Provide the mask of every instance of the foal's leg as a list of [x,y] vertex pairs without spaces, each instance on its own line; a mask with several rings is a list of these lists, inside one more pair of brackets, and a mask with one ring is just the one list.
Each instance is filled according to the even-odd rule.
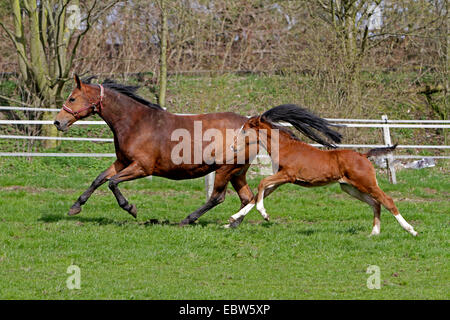
[[121,162],[115,161],[108,169],[104,171],[94,180],[90,186],[77,200],[72,206],[69,211],[67,215],[71,216],[75,215],[81,212],[82,208],[80,207],[85,204],[89,198],[97,188],[104,184],[107,180],[121,170],[125,166]]
[[261,181],[258,188],[258,192],[257,196],[237,213],[230,217],[229,224],[225,226],[227,228],[235,226],[236,222],[243,219],[255,205],[255,201],[258,210],[266,221],[269,221],[269,216],[266,212],[263,203],[263,198],[267,196],[271,193],[278,187],[283,184],[287,182],[287,180],[283,172],[280,171],[275,174],[271,176],[267,177]]
[[256,204],[257,209],[265,220],[268,221],[270,218],[266,211],[264,207],[264,203],[263,202],[264,198],[271,194],[274,190],[283,184],[288,182],[288,179],[283,171],[280,171],[275,174],[271,176],[264,178],[260,183],[258,187],[258,192]]
[[402,227],[407,231],[414,236],[418,234],[414,229],[402,216],[399,212],[393,201],[391,197],[387,196],[379,187],[377,183],[375,172],[371,164],[364,170],[360,170],[363,168],[358,168],[358,170],[354,170],[353,168],[348,169],[347,174],[346,180],[352,185],[357,188],[360,192],[369,194],[373,199],[382,205],[388,210],[392,213]]
[[378,235],[380,232],[380,221],[381,205],[370,196],[369,194],[361,192],[357,189],[351,185],[346,183],[340,183],[340,186],[343,191],[363,202],[367,203],[373,208],[374,218],[373,223],[373,227],[371,235]]
[[378,186],[373,186],[369,192],[369,193],[373,198],[379,202],[388,210],[392,213],[402,227],[407,231],[414,236],[418,234],[414,229],[402,216],[399,212],[393,201],[391,197],[387,196]]
[[225,167],[221,167],[225,169],[220,169],[216,171],[215,179],[214,184],[213,190],[211,195],[207,202],[201,207],[189,215],[183,220],[180,222],[179,226],[185,226],[194,222],[205,213],[216,206],[224,201],[225,199],[227,185],[233,175]]
[[[247,206],[253,200],[254,196],[246,180],[246,173],[248,166],[239,176],[235,176],[231,179],[231,183],[233,187],[237,192],[241,202],[240,210]],[[241,224],[245,216],[243,215],[232,223],[231,223],[225,227],[231,227],[235,228]]]
[[121,208],[128,212],[134,217],[136,218],[137,214],[137,210],[135,204],[129,204],[126,198],[123,196],[118,187],[119,183],[132,180],[146,176],[148,176],[143,169],[137,162],[132,162],[129,166],[122,170],[118,173],[110,178],[109,183],[109,187],[115,196],[118,203]]

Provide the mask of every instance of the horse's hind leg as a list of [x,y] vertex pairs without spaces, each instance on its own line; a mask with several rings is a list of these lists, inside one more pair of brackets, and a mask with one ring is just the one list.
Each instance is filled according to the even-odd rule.
[[[369,194],[373,199],[382,205],[388,210],[392,213],[402,227],[407,231],[414,236],[418,234],[413,228],[402,216],[399,212],[393,201],[391,197],[387,196],[378,186],[373,166],[369,163],[371,167],[367,167],[364,171],[361,167],[356,171],[352,170],[348,170],[347,175],[346,181],[352,185],[360,191],[360,192]],[[365,175],[360,173],[366,171]]]
[[84,205],[96,189],[102,185],[111,177],[121,170],[125,166],[121,162],[115,161],[108,169],[104,171],[94,180],[90,186],[77,200],[72,206],[69,211],[67,215],[71,216],[75,215],[81,212],[82,209],[81,206]]
[[369,194],[376,200],[380,203],[388,210],[392,213],[401,226],[407,231],[414,236],[418,234],[414,229],[402,216],[399,212],[392,199],[392,198],[387,195],[377,186],[373,186],[369,191]]
[[360,191],[356,188],[349,184],[345,183],[340,183],[340,186],[343,191],[354,197],[359,200],[368,204],[372,207],[374,215],[373,226],[372,230],[371,235],[378,235],[380,232],[380,224],[381,204],[376,201],[368,194]]
[[123,196],[118,187],[118,184],[125,181],[128,181],[143,177],[148,175],[143,169],[137,162],[134,162],[128,166],[115,175],[110,178],[109,185],[110,190],[113,192],[120,207],[129,213],[136,218],[137,214],[137,210],[135,205],[129,203],[125,197]]
[[200,217],[205,213],[216,206],[224,201],[225,199],[227,185],[231,178],[233,174],[226,169],[220,169],[216,171],[213,190],[211,195],[207,202],[201,207],[189,215],[183,220],[180,222],[179,226],[185,226],[193,223]]

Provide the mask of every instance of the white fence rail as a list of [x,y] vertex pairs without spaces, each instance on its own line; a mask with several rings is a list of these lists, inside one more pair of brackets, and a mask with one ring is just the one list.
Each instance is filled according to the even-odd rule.
[[[439,129],[450,129],[450,120],[389,120],[385,114],[381,119],[336,119],[332,118],[327,120],[338,126],[349,128],[382,128],[384,136],[384,145],[362,144],[338,144],[337,147],[352,148],[371,148],[391,146],[390,129],[402,128]],[[44,153],[22,152],[0,152],[0,156],[52,157],[115,157],[115,154],[107,153]],[[113,142],[112,138],[93,138],[71,137],[20,136],[16,135],[0,135],[0,139],[50,140],[71,141]],[[395,159],[420,159],[424,158],[445,159],[450,159],[450,156],[425,156],[403,155],[392,155],[387,158],[387,163],[391,182],[396,183],[395,171],[392,162]],[[48,120],[0,120],[0,125],[52,125],[54,121]],[[0,106],[0,111],[16,111],[39,112],[59,112],[61,109]],[[450,149],[449,145],[398,145],[397,148],[402,149]],[[106,125],[105,121],[76,121],[74,125]],[[212,190],[214,173],[212,173],[205,178],[208,195]],[[269,158],[268,155],[258,155],[259,158]],[[317,144],[311,144],[314,146],[321,146]],[[290,125],[286,123],[282,125]]]

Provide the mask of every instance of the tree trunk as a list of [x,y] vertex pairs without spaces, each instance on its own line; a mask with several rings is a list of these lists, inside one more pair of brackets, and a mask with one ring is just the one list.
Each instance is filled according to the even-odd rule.
[[161,18],[160,44],[160,77],[159,81],[160,85],[159,88],[159,100],[158,102],[160,106],[164,107],[165,105],[167,85],[167,36],[168,32],[167,17],[166,4],[166,0],[160,0]]

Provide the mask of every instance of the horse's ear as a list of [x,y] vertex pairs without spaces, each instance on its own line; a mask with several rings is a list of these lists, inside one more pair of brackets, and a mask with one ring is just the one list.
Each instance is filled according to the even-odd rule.
[[259,126],[260,120],[260,116],[253,116],[255,117],[251,117],[248,121],[249,127],[255,127]]
[[78,75],[76,74],[74,74],[74,79],[77,85],[77,88],[80,89],[81,89],[82,82],[81,81]]

